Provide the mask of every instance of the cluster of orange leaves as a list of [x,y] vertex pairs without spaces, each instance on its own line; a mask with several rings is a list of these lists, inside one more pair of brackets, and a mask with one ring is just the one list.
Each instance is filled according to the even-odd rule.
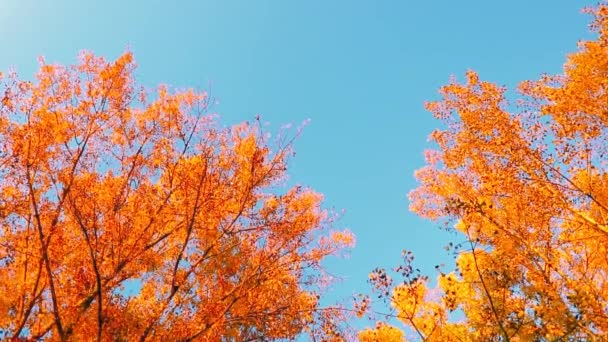
[[377,327],[359,332],[361,341],[403,341],[406,335],[426,341],[597,341],[608,340],[608,4],[588,10],[596,17],[591,26],[598,35],[596,40],[580,42],[578,51],[568,56],[563,74],[520,83],[522,100],[508,104],[504,88],[480,80],[475,72],[468,72],[465,84],[453,83],[441,88],[442,100],[427,104],[427,109],[444,122],[445,129],[433,131],[431,138],[439,148],[426,153],[427,166],[415,174],[421,185],[410,194],[412,210],[423,217],[451,222],[463,241],[456,244],[456,271],[439,273],[436,288],[430,288],[426,277],[412,277],[412,269],[407,269],[405,282],[393,287],[391,281],[377,282],[379,271],[372,273],[371,283],[381,291],[391,290],[389,298],[395,317],[406,326],[406,333],[386,323],[378,323]]
[[337,337],[340,311],[320,308],[317,285],[325,276],[319,262],[354,242],[349,232],[330,232],[331,218],[321,207],[322,195],[298,186],[277,194],[284,181],[291,140],[283,138],[270,145],[258,125],[246,124],[220,129],[208,113],[209,96],[192,91],[172,92],[162,85],[150,101],[147,92],[137,86],[132,77],[135,66],[130,52],[111,62],[84,52],[76,66],[62,66],[43,63],[34,81],[22,81],[15,74],[3,75],[0,115],[0,339],[100,341],[189,340],[218,341],[222,339],[246,340],[292,338],[303,332],[329,337]]

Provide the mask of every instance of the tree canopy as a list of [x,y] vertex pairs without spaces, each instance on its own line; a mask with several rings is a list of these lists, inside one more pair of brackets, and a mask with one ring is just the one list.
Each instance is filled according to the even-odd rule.
[[432,132],[431,139],[438,148],[425,153],[427,166],[415,173],[421,185],[410,193],[411,210],[423,217],[452,224],[460,239],[447,247],[456,255],[456,269],[452,271],[439,270],[436,288],[430,288],[429,279],[414,268],[412,254],[405,252],[403,265],[398,268],[405,281],[396,284],[383,269],[376,270],[369,276],[374,289],[389,300],[396,316],[406,327],[406,334],[396,327],[380,322],[376,328],[363,330],[359,335],[361,341],[401,341],[404,337],[413,335],[424,341],[556,341],[605,340],[608,336],[608,153],[608,5],[602,5],[588,10],[595,18],[591,26],[598,39],[579,42],[579,50],[567,57],[563,74],[542,76],[539,80],[521,82],[519,89],[521,97],[512,102],[507,99],[504,87],[480,80],[476,72],[468,71],[465,83],[453,82],[441,88],[441,100],[427,103],[426,107],[445,127]]
[[284,191],[287,161],[291,154],[291,141],[285,134],[271,142],[257,122],[221,129],[209,112],[210,96],[190,90],[173,92],[163,85],[152,96],[133,80],[133,55],[128,52],[111,62],[84,52],[78,64],[69,67],[42,62],[34,81],[21,80],[13,73],[3,76],[0,116],[0,338],[56,340],[140,341],[149,340],[269,340],[293,337],[305,331],[316,336],[336,336],[337,312],[319,307],[319,285],[325,276],[319,262],[354,242],[349,232],[331,231],[332,217],[321,207],[322,195],[299,185]]

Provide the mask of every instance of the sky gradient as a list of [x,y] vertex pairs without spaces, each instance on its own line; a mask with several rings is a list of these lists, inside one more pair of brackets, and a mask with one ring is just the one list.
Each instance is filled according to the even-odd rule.
[[290,182],[309,186],[324,194],[326,207],[346,211],[336,227],[349,227],[357,238],[357,245],[348,259],[333,259],[327,263],[330,273],[343,278],[330,292],[331,298],[345,298],[356,292],[367,291],[366,277],[375,266],[390,267],[399,262],[401,249],[413,250],[421,269],[432,274],[434,265],[452,260],[442,248],[452,236],[438,228],[438,224],[422,220],[408,212],[407,193],[417,185],[412,173],[423,165],[422,152],[429,147],[427,136],[438,124],[423,107],[423,101],[437,99],[437,89],[448,81],[451,75],[461,78],[468,68],[478,71],[481,78],[511,87],[525,79],[536,79],[542,72],[555,73],[560,71],[566,54],[575,50],[577,41],[590,36],[587,27],[589,17],[580,13],[581,6],[594,4],[587,1],[326,1],[128,1],[66,1],[0,0],[0,71],[13,66],[22,77],[30,78],[37,67],[37,57],[43,54],[49,63],[74,63],[79,51],[86,49],[111,60],[127,49],[133,51],[138,65],[136,80],[150,88],[162,83],[179,88],[194,87],[208,92],[220,102],[215,108],[223,126],[254,119],[257,114],[270,123],[270,131],[277,132],[283,124],[298,125],[305,120],[311,120],[295,144],[297,155],[290,163]]

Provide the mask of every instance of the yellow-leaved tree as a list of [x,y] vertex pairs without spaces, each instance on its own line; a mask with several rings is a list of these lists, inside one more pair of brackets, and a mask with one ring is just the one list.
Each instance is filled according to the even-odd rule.
[[427,166],[416,173],[420,186],[410,194],[412,210],[423,217],[452,223],[462,239],[452,246],[457,256],[455,270],[449,273],[439,269],[437,288],[430,288],[428,280],[413,268],[411,253],[404,253],[405,263],[398,269],[406,279],[397,286],[381,268],[371,273],[370,280],[376,290],[389,298],[394,316],[407,327],[405,334],[385,323],[360,332],[361,341],[401,341],[404,336],[416,335],[421,341],[604,341],[608,339],[608,5],[604,4],[589,10],[594,16],[592,27],[598,35],[596,40],[581,42],[578,51],[569,55],[562,74],[524,82],[520,86],[521,99],[508,105],[503,87],[480,80],[475,72],[468,72],[464,84],[455,82],[441,88],[442,100],[427,104],[427,109],[447,127],[431,134],[439,149],[426,152]]
[[339,334],[340,311],[320,307],[316,284],[325,276],[319,262],[353,242],[348,232],[330,232],[331,219],[321,207],[322,195],[300,186],[278,194],[277,187],[284,179],[292,140],[284,138],[269,143],[258,124],[244,124],[220,129],[208,113],[209,96],[192,91],[172,92],[162,85],[151,100],[133,80],[134,61],[130,52],[111,62],[84,52],[76,66],[53,65],[42,62],[35,81],[22,81],[14,73],[2,77],[0,115],[0,338],[13,340],[96,341],[194,340],[201,341],[237,340],[244,341],[291,338],[305,332],[331,339]]

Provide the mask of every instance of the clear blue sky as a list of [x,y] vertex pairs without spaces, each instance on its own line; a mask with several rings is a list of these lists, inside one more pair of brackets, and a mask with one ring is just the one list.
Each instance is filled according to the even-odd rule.
[[347,211],[337,226],[350,228],[357,235],[357,244],[349,259],[329,261],[327,265],[333,274],[344,277],[344,281],[334,286],[330,296],[338,298],[367,290],[366,276],[376,266],[390,267],[399,261],[402,248],[413,250],[422,269],[432,273],[433,265],[451,260],[442,248],[451,237],[435,224],[420,219],[408,212],[407,193],[416,186],[412,172],[423,165],[422,152],[428,147],[427,136],[438,124],[423,108],[423,101],[437,99],[437,90],[453,74],[460,76],[469,68],[477,70],[482,78],[511,86],[524,79],[535,78],[542,72],[560,72],[566,53],[576,50],[576,41],[589,35],[587,30],[588,16],[580,14],[580,7],[595,3],[588,1],[523,0],[511,1],[348,1],[344,0],[140,1],[110,0],[100,1],[0,0],[0,71],[13,65],[21,75],[30,78],[37,65],[36,57],[43,54],[49,62],[72,63],[80,50],[86,49],[112,59],[128,48],[133,51],[139,66],[136,73],[139,81],[150,88],[162,82],[177,87],[207,89],[221,101],[217,109],[225,125],[251,119],[258,113],[276,131],[285,123],[298,124],[308,118],[312,120],[295,144],[297,155],[290,165],[291,182],[307,185],[326,195],[326,206]]

